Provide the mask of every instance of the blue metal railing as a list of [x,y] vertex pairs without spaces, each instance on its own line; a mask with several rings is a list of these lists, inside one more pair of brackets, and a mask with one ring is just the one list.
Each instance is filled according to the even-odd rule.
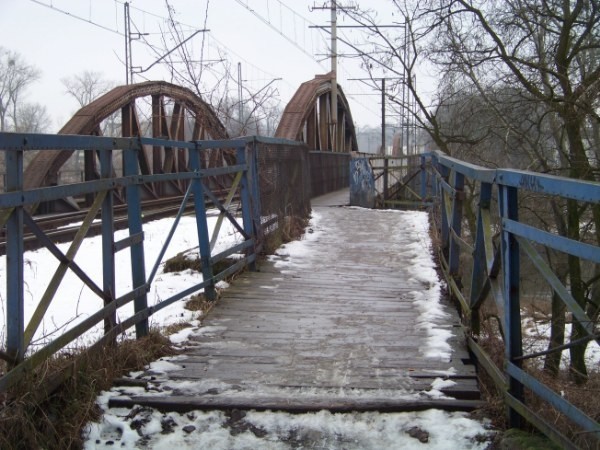
[[[555,292],[585,331],[588,340],[598,340],[599,336],[595,334],[594,323],[551,269],[535,246],[555,250],[578,258],[591,264],[600,264],[600,249],[597,241],[582,242],[559,235],[555,232],[540,229],[519,217],[519,199],[525,195],[539,197],[538,202],[549,202],[551,198],[567,201],[572,200],[596,207],[600,204],[600,183],[576,180],[516,170],[482,168],[450,157],[440,152],[422,155],[421,194],[422,201],[433,199],[441,238],[440,249],[441,265],[453,295],[460,303],[464,322],[467,326],[469,347],[500,390],[509,409],[510,425],[517,426],[523,417],[565,448],[577,448],[576,444],[559,432],[526,404],[524,397],[524,388],[547,402],[577,425],[583,434],[600,440],[600,424],[523,369],[523,361],[535,355],[524,355],[521,318],[520,282],[522,259],[526,255],[551,290]],[[499,313],[504,342],[504,368],[498,368],[479,344],[479,310],[489,296],[494,301]],[[475,230],[462,230],[465,222],[464,211],[467,192],[477,198]],[[464,273],[471,275],[469,280],[461,279]],[[467,271],[464,266],[467,259],[471,262]],[[493,238],[499,233],[499,245]]]
[[[11,360],[10,370],[0,378],[0,392],[10,388],[24,374],[30,371],[95,326],[105,321],[105,335],[91,347],[104,345],[134,325],[138,338],[148,333],[148,317],[169,305],[203,289],[208,300],[215,297],[215,283],[246,266],[252,267],[256,260],[262,235],[257,160],[258,144],[298,146],[294,141],[250,137],[231,140],[187,142],[147,138],[128,138],[0,133],[0,150],[5,156],[7,176],[6,192],[0,195],[0,225],[6,228],[7,287],[6,310],[6,353]],[[203,281],[149,307],[147,297],[159,267],[188,202],[193,203],[202,269]],[[74,272],[103,302],[103,307],[33,353],[28,352],[29,345],[67,270]],[[61,149],[98,152],[100,164],[100,179],[78,183],[24,190],[23,163],[25,153],[36,150],[51,151]],[[146,271],[144,252],[144,231],[140,191],[145,183],[173,181],[183,181],[187,188],[175,220],[155,263]],[[91,194],[95,199],[68,251],[63,253],[36,224],[29,211],[38,203]],[[24,312],[24,233],[26,225],[59,261],[59,266],[30,320],[26,323]],[[146,146],[163,146],[188,150],[189,172],[141,175],[138,154]],[[98,211],[102,218],[102,285],[93,281],[75,261],[77,251]],[[207,197],[221,212],[220,219],[228,219],[244,239],[218,254],[211,254],[211,239],[205,206]],[[237,221],[210,190],[206,178],[228,174],[233,180],[230,197],[239,189],[242,224]],[[115,297],[115,253],[126,249],[131,252],[132,290]],[[114,226],[113,191],[125,189],[127,203],[128,237],[115,242]],[[234,165],[208,169],[201,168],[203,152],[215,148],[234,149],[237,159]],[[243,255],[236,263],[219,273],[213,273],[214,264],[238,252]],[[123,158],[123,176],[114,178],[113,155],[121,150]],[[134,314],[117,323],[116,316],[117,309],[132,302],[134,306]]]

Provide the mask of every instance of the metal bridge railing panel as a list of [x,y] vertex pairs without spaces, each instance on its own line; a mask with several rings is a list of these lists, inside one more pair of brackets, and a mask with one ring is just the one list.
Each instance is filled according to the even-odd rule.
[[[310,213],[308,150],[292,141],[256,138],[242,138],[234,140],[186,142],[149,138],[110,138],[87,136],[67,136],[0,133],[0,151],[5,153],[8,171],[7,192],[0,194],[0,220],[6,233],[7,289],[6,309],[7,313],[6,352],[11,358],[10,370],[0,378],[0,392],[6,391],[28,372],[100,323],[105,323],[105,334],[94,346],[103,345],[134,325],[138,337],[147,333],[147,320],[154,313],[203,289],[208,298],[214,295],[214,283],[255,262],[270,222],[264,218],[276,217],[277,226],[282,226],[296,217],[307,219]],[[74,261],[78,246],[75,241],[67,253],[62,253],[47,234],[37,226],[28,209],[42,202],[87,194],[96,199],[94,209],[80,227],[76,242],[84,239],[99,209],[102,215],[101,233],[102,241],[98,263],[102,265],[102,281],[96,284]],[[149,306],[146,297],[151,288],[159,266],[189,202],[193,202],[203,274],[203,280]],[[29,150],[52,151],[67,149],[94,152],[99,155],[101,178],[91,181],[23,190],[23,154]],[[103,306],[33,351],[28,350],[29,343],[54,297],[63,275],[68,270],[73,271],[103,302]],[[144,231],[140,191],[150,182],[176,183],[185,188],[183,198],[179,199],[177,216],[155,264],[146,272],[144,249]],[[24,312],[24,248],[25,222],[59,261],[58,271],[27,327]],[[189,167],[184,171],[141,175],[139,154],[144,147],[153,145],[190,149]],[[206,206],[208,199],[242,236],[242,242],[212,255]],[[131,255],[132,282],[130,291],[117,296],[115,290],[115,254],[128,249]],[[211,177],[230,180],[231,191],[228,196],[239,198],[243,224],[239,224],[222,199],[212,192]],[[222,148],[236,149],[237,161],[227,166],[207,169],[202,168],[203,152]],[[114,194],[124,191],[127,200],[126,217],[129,232],[126,238],[115,241]],[[235,253],[243,254],[239,261],[218,273],[214,273],[213,264]],[[115,176],[112,166],[112,154],[115,150],[123,153],[123,176]],[[135,306],[133,315],[117,322],[116,313],[121,307],[132,302]]]
[[[577,258],[582,269],[594,283],[594,268],[600,261],[599,243],[593,236],[586,242],[559,234],[556,228],[540,229],[539,218],[546,213],[551,217],[550,203],[565,204],[569,201],[579,202],[579,211],[587,211],[591,222],[595,221],[592,211],[600,205],[600,183],[571,179],[509,169],[489,169],[462,162],[438,152],[422,156],[432,162],[422,167],[429,172],[421,178],[431,177],[435,182],[428,188],[435,205],[433,217],[440,237],[440,262],[453,297],[460,302],[464,323],[470,335],[469,345],[484,369],[488,371],[508,404],[510,426],[519,426],[524,418],[561,445],[578,446],[560,433],[548,422],[526,405],[525,389],[556,408],[582,430],[580,434],[600,440],[600,424],[527,372],[523,362],[561,349],[532,353],[524,348],[521,311],[524,306],[524,296],[528,290],[545,288],[549,296],[556,292],[585,335],[571,345],[566,344],[562,350],[589,340],[599,340],[592,321],[580,303],[570,294],[571,288],[560,280],[545,260],[550,252],[556,252],[558,258]],[[481,331],[481,311],[488,299],[492,300],[491,307],[496,309],[504,344],[504,367],[496,367],[477,341]]]

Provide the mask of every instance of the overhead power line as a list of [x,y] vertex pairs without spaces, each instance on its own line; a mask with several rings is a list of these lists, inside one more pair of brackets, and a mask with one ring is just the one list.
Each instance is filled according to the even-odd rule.
[[[318,64],[321,68],[326,69],[315,57],[315,56],[308,52],[288,36],[281,30],[280,30],[275,26],[267,19],[262,16],[255,10],[250,7],[241,0],[235,0],[238,4],[247,10],[251,13],[262,22],[274,31],[299,50]],[[294,12],[292,9],[288,8],[292,13],[306,22],[313,24],[308,20]]]
[[124,33],[122,33],[116,29],[111,28],[80,16],[54,6],[55,5],[45,3],[38,0],[29,0],[34,3],[45,7],[73,18],[84,22],[113,33],[117,34],[124,37]]

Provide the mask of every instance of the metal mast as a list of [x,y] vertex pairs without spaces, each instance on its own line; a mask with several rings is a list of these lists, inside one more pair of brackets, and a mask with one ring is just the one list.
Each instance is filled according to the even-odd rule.
[[337,118],[338,118],[337,97],[338,93],[337,84],[337,8],[336,1],[332,0],[331,5],[331,70],[332,74],[331,105],[331,118],[332,140],[332,150],[336,151],[338,147]]

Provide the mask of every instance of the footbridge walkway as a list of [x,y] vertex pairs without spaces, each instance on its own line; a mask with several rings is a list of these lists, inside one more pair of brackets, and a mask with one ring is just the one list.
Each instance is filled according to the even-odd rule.
[[[456,309],[444,298],[432,258],[427,214],[422,212],[379,211],[348,207],[349,193],[347,189],[312,200],[313,223],[302,240],[291,244],[292,250],[281,249],[273,256],[258,265],[258,271],[244,273],[231,284],[184,347],[182,354],[172,360],[169,372],[162,373],[151,370],[136,377],[140,383],[151,386],[151,395],[112,397],[108,405],[118,407],[150,406],[166,411],[184,412],[202,409],[276,410],[297,412],[318,411],[412,411],[435,407],[453,410],[470,410],[480,406],[475,367],[470,360]],[[303,251],[292,251],[300,245]]]

